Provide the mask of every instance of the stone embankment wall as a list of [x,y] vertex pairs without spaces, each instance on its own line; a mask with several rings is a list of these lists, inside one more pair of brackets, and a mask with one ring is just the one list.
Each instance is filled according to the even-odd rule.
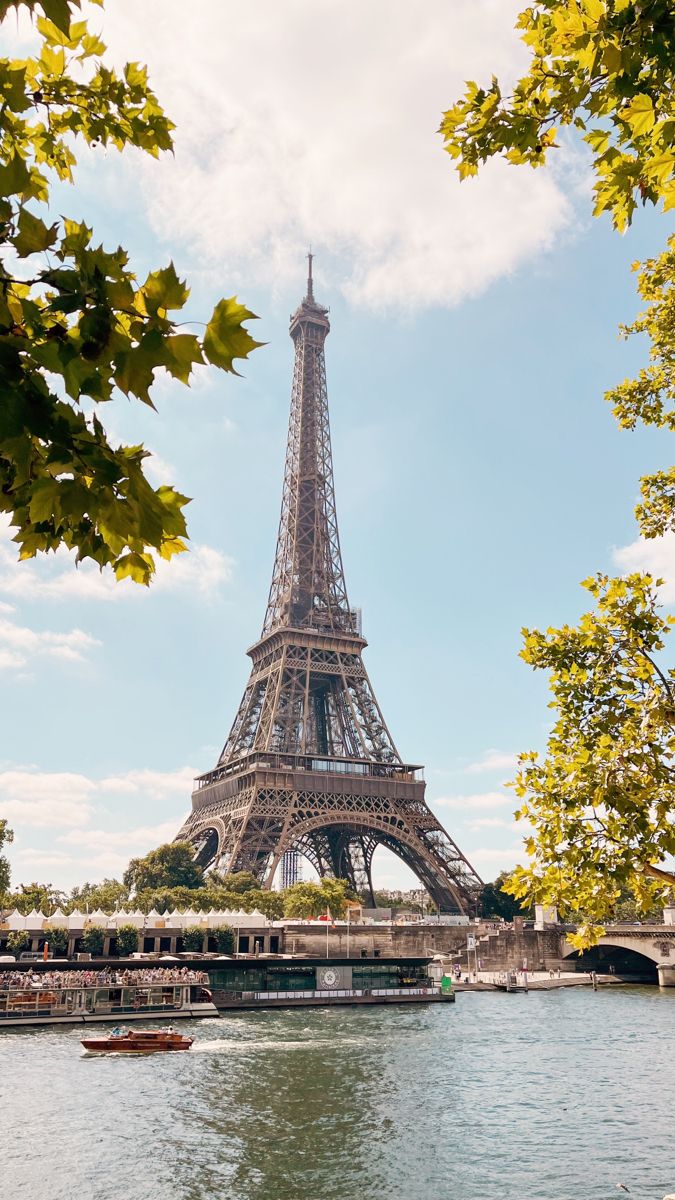
[[493,931],[487,931],[477,940],[477,954],[485,970],[519,969],[526,965],[529,970],[547,970],[562,966],[560,933],[554,929],[548,930],[520,929],[516,928]]
[[495,930],[480,926],[409,925],[380,924],[371,926],[351,925],[348,939],[346,926],[328,927],[288,923],[285,932],[285,952],[322,956],[359,956],[362,950],[369,956],[378,953],[382,957],[444,955],[470,967],[474,966],[474,953],[470,950],[468,963],[466,951],[467,935],[476,936],[478,958],[486,971],[521,968],[525,959],[530,969],[550,969],[561,964],[560,936],[555,930],[509,929]]
[[369,957],[378,952],[381,957],[433,955],[439,953],[454,954],[466,945],[468,927],[415,925],[399,926],[382,923],[375,925],[351,925],[348,936],[346,925],[322,927],[315,924],[288,924],[285,930],[285,952],[291,953],[326,956],[327,951],[330,956],[358,956],[363,949]]

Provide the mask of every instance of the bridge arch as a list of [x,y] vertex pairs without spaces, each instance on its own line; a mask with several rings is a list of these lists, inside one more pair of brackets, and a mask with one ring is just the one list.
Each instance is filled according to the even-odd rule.
[[657,965],[663,962],[664,954],[663,947],[652,938],[644,938],[616,935],[602,937],[597,945],[583,951],[576,950],[566,942],[561,955],[579,971],[594,971],[600,974],[613,974],[643,982],[658,982]]

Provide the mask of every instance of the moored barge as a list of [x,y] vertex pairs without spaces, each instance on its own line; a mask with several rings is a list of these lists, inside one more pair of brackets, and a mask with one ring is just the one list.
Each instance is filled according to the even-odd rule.
[[269,1008],[366,1004],[431,1003],[455,999],[452,987],[441,988],[429,977],[429,957],[368,958],[328,957],[324,959],[310,958],[239,958],[229,960],[216,959],[204,963],[214,1001],[220,1011],[249,1008]]

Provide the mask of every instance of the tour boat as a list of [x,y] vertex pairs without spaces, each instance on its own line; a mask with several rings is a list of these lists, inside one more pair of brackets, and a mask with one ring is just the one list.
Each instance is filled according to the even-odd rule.
[[190,1050],[194,1040],[179,1033],[171,1027],[147,1030],[114,1029],[108,1037],[82,1039],[81,1044],[88,1052],[124,1054],[143,1054],[161,1051],[169,1051]]
[[46,980],[27,977],[28,986],[12,981],[5,982],[6,975],[0,970],[0,1030],[5,1026],[111,1021],[116,1024],[155,1018],[173,1021],[180,1018],[218,1016],[211,992],[204,984],[208,984],[208,975],[202,971],[192,971],[192,979],[170,969],[156,968],[119,972],[117,979],[105,978],[105,972],[82,972],[69,969],[63,972],[50,971]]

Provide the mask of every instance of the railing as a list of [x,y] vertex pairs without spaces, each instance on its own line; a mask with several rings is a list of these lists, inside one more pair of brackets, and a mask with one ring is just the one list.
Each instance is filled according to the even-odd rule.
[[147,984],[140,987],[127,986],[33,989],[0,989],[0,1018],[18,1018],[42,1015],[57,1016],[98,1015],[167,1011],[179,1011],[183,1003],[183,989],[190,986],[183,982],[179,984]]
[[211,785],[221,780],[256,768],[279,770],[289,770],[323,772],[373,778],[396,779],[405,782],[420,782],[424,780],[424,769],[420,766],[397,763],[388,763],[371,760],[356,760],[293,754],[253,752],[240,758],[221,765],[195,779],[196,790]]
[[359,998],[371,996],[382,997],[420,995],[436,995],[440,992],[437,986],[425,987],[350,989],[318,989],[302,991],[289,990],[279,991],[255,991],[238,993],[242,1000],[254,1000],[258,1001],[269,1000],[310,999],[326,999]]

